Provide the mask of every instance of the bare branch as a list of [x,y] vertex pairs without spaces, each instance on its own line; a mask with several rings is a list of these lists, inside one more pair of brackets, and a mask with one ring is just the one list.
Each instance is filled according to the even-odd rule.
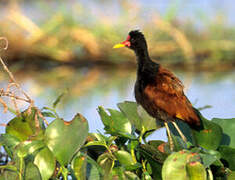
[[0,102],[3,106],[4,107],[4,111],[2,112],[6,113],[8,111],[8,107],[6,103],[0,98]]

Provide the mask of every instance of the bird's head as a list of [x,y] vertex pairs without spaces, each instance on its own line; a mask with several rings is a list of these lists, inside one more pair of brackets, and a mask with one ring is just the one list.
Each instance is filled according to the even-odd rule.
[[121,43],[114,45],[113,48],[116,48],[127,47],[133,50],[143,49],[147,48],[147,44],[144,36],[139,30],[132,30],[134,31],[130,31],[128,35],[126,40]]

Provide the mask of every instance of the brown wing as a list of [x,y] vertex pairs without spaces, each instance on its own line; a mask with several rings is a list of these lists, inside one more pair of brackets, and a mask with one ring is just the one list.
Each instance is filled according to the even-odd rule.
[[144,91],[144,92],[147,97],[154,105],[156,109],[160,109],[166,112],[170,116],[174,118],[178,118],[190,124],[200,125],[200,121],[193,108],[191,104],[187,98],[184,94],[183,89],[184,88],[180,80],[176,77],[171,72],[166,69],[165,69],[160,66],[159,69],[158,74],[156,78],[156,83],[149,85],[147,85]]

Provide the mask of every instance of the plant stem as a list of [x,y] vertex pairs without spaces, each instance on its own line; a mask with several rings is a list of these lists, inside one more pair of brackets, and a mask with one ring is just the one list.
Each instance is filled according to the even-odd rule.
[[63,165],[62,168],[62,175],[64,180],[67,180],[68,176],[68,171]]
[[131,149],[131,155],[134,162],[134,163],[138,163],[137,162],[134,149]]
[[143,126],[139,137],[139,141],[140,145],[142,142],[143,136],[145,132],[145,128]]
[[23,168],[23,159],[25,158],[21,157],[20,158],[20,163],[19,176],[19,180],[22,180]]

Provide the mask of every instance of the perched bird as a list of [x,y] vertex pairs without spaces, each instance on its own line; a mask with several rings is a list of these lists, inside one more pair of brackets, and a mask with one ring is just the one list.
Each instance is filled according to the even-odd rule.
[[147,43],[143,34],[139,30],[135,30],[130,32],[125,41],[121,43],[114,46],[113,48],[127,47],[133,50],[136,54],[138,67],[137,68],[137,79],[135,85],[135,98],[138,104],[139,104],[153,117],[157,120],[163,120],[167,131],[171,150],[173,150],[173,142],[167,122],[172,122],[179,134],[186,143],[186,139],[175,122],[176,119],[179,119],[185,122],[191,126],[200,126],[200,119],[194,109],[192,105],[185,95],[183,91],[183,85],[181,81],[171,72],[157,63],[152,61],[148,53]]

